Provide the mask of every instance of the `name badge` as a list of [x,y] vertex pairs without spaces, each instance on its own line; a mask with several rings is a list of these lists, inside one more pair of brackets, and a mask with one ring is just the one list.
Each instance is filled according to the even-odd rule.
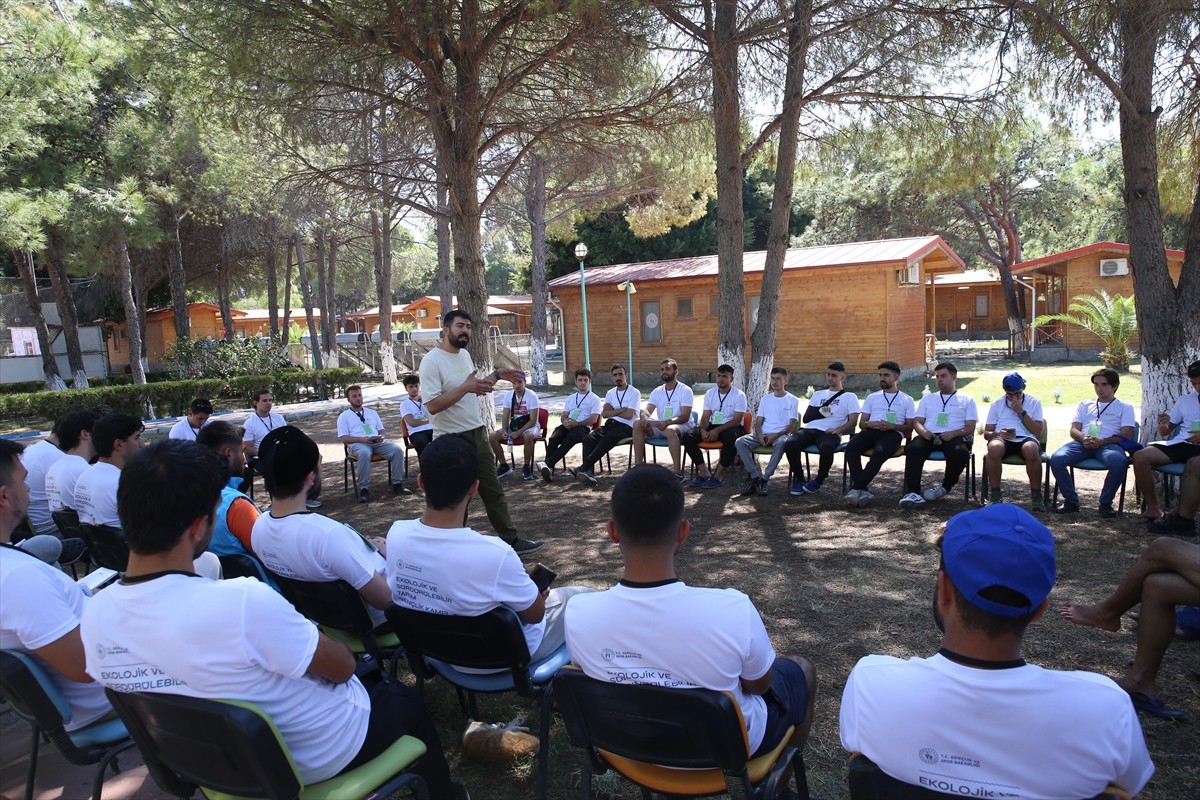
[[1099,437],[1103,428],[1098,420],[1089,425],[1087,431],[1087,435],[1091,437]]
[[429,417],[427,411],[422,411],[416,419],[423,421],[428,421]]
[[892,424],[898,424],[898,417],[896,412],[892,411],[888,411],[885,415],[885,419],[887,423]]
[[1200,420],[1193,420],[1190,424],[1190,431],[1194,433],[1200,432]]
[[578,421],[581,415],[581,411],[579,408],[571,409],[569,416],[571,420]]
[[667,405],[663,408],[662,415],[663,413],[662,419],[665,420],[673,418],[674,415],[673,411],[673,407],[671,405]]
[[364,434],[368,436],[375,436],[375,430],[373,426],[369,424],[364,424],[363,426]]
[[725,420],[725,416],[722,412],[718,411],[713,413],[712,418],[712,423],[715,425],[719,425],[723,424]]
[[949,412],[938,412],[936,416],[936,424],[940,426],[949,425]]

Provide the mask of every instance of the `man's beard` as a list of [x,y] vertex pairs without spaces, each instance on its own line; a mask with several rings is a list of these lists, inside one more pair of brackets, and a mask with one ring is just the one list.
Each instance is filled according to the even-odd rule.
[[451,344],[458,349],[464,349],[469,345],[470,339],[469,334],[464,333],[456,337],[452,337],[450,340]]

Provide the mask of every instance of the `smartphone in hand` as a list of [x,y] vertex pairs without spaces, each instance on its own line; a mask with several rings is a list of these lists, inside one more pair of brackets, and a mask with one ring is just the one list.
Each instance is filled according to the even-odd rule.
[[557,574],[540,563],[536,563],[532,568],[528,570],[531,578],[540,592],[546,591],[556,578]]

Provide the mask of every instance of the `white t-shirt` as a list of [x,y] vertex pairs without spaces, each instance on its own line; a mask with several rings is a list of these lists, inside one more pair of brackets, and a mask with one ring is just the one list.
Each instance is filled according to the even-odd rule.
[[640,392],[633,386],[627,385],[624,391],[619,391],[614,387],[607,392],[603,402],[611,407],[614,411],[619,412],[623,409],[631,409],[634,413],[632,418],[627,418],[615,415],[610,418],[631,428],[638,417],[641,406]]
[[[175,423],[169,431],[168,438],[190,441],[195,441],[198,436],[198,430],[191,425],[186,415]],[[212,422],[214,419],[210,416],[201,427],[201,429]]]
[[912,397],[903,392],[887,393],[881,390],[870,394],[862,404],[861,411],[867,421],[874,420],[900,425],[915,418],[916,414],[916,405]]
[[994,425],[997,431],[1006,428],[1013,428],[1016,432],[1014,441],[1039,440],[1024,424],[1024,419],[1030,419],[1044,423],[1044,414],[1042,405],[1038,399],[1026,393],[1022,400],[1022,407],[1026,414],[1026,418],[1022,417],[1011,409],[1007,396],[997,400],[990,404],[986,425]]
[[[54,643],[78,627],[87,598],[82,588],[71,580],[65,573],[14,547],[0,545],[0,649],[30,652]],[[71,721],[64,726],[68,732],[83,727],[108,713],[110,706],[100,684],[78,682],[68,679],[42,659],[32,655],[63,694],[71,709]]]
[[42,533],[56,530],[50,512],[45,486],[46,474],[51,466],[65,456],[64,452],[47,440],[42,440],[24,449],[21,455],[21,461],[27,471],[25,482],[29,488],[28,517],[36,532]]
[[787,428],[798,416],[798,397],[786,391],[782,397],[777,396],[773,393],[768,393],[761,398],[756,416],[763,417],[762,434],[771,434],[779,432]]
[[603,407],[600,398],[590,391],[586,393],[577,392],[564,400],[564,411],[570,419],[578,422],[586,420],[593,416],[599,416]]
[[[502,604],[519,613],[534,605],[539,595],[537,587],[525,571],[515,551],[499,538],[482,535],[468,528],[445,529],[428,527],[420,519],[395,521],[387,534],[387,576],[394,603],[406,608],[458,616],[478,616]],[[544,622],[522,625],[529,652],[535,653],[543,638]]]
[[415,401],[406,397],[401,404],[400,411],[402,419],[410,416],[423,423],[408,428],[409,435],[433,429],[430,420],[430,416],[422,401],[419,399]]
[[1110,782],[1135,795],[1154,773],[1140,725],[1127,694],[1110,679],[1093,673],[1052,671],[1033,666],[993,670],[966,667],[938,655],[924,659],[869,655],[859,661],[849,676],[842,698],[840,717],[841,744],[847,751],[864,753],[887,774],[899,780],[958,796],[1036,798],[1043,800],[1075,800],[1096,795]]
[[359,412],[347,407],[339,416],[337,422],[337,435],[339,439],[344,436],[361,437],[370,437],[383,434],[384,426],[380,417],[377,412],[364,406]]
[[1122,427],[1135,427],[1135,414],[1133,406],[1115,398],[1108,403],[1101,402],[1097,399],[1080,402],[1072,421],[1081,424],[1082,433],[1100,438],[1107,438],[1120,435]]
[[827,431],[846,425],[849,415],[860,413],[860,404],[856,395],[848,389],[834,399],[832,399],[838,392],[827,388],[815,392],[807,405],[811,407],[820,407],[828,403],[825,407],[829,410],[830,414],[802,424],[802,429],[813,429]]
[[45,485],[49,508],[51,512],[75,508],[75,489],[78,479],[89,467],[87,460],[80,456],[68,453],[52,465],[46,475]]
[[745,718],[751,753],[760,746],[765,732],[767,713],[763,697],[744,693],[740,679],[754,681],[766,675],[776,657],[759,613],[746,595],[734,589],[694,588],[675,582],[651,588],[632,588],[617,584],[606,591],[576,595],[565,609],[566,640],[572,662],[592,678],[604,681],[729,691],[737,700]]
[[317,648],[319,630],[265,583],[249,578],[214,581],[192,576],[169,574],[145,582],[107,587],[87,604],[81,631],[87,657],[87,670],[98,682],[119,692],[146,691],[205,698],[241,700],[256,703],[273,720],[285,740],[304,784],[324,780],[338,774],[355,757],[365,740],[370,712],[369,694],[355,676],[340,684],[306,674]]
[[[667,420],[679,415],[682,408],[694,408],[694,394],[691,388],[681,382],[677,382],[676,387],[668,391],[665,385],[658,386],[651,393],[647,404],[654,407],[654,418],[660,421]],[[678,426],[685,432],[693,426],[689,419]]]
[[736,387],[731,386],[727,392],[722,395],[719,388],[715,387],[707,391],[704,397],[703,411],[710,412],[709,426],[714,427],[725,424],[731,420],[740,420],[748,408],[748,400],[744,392]]
[[[312,582],[344,581],[359,591],[377,574],[383,574],[386,567],[384,559],[372,545],[352,529],[333,519],[316,513],[298,513],[276,518],[269,512],[259,516],[251,531],[251,544],[255,553],[271,571],[288,578]],[[376,626],[386,619],[383,611],[367,606]]]
[[[476,369],[470,354],[466,349],[451,353],[438,347],[431,350],[422,357],[419,370],[423,397],[427,403],[443,394],[460,386]],[[459,433],[473,430],[483,426],[479,401],[474,394],[465,396],[451,406],[431,416],[435,437],[447,433]]]
[[916,417],[924,420],[923,424],[928,431],[935,434],[964,429],[967,420],[979,421],[975,399],[956,391],[951,396],[935,393],[923,397],[918,406]]
[[99,461],[85,469],[77,480],[75,487],[75,508],[82,523],[120,527],[121,523],[117,511],[117,492],[121,471],[116,465]]
[[284,416],[271,412],[265,418],[253,412],[244,423],[243,441],[252,443],[253,448],[257,449],[261,447],[263,439],[275,428],[287,425]]
[[1200,394],[1192,392],[1179,397],[1173,406],[1170,415],[1170,422],[1178,426],[1173,437],[1169,441],[1170,445],[1188,441],[1189,437],[1200,431]]
[[510,420],[520,416],[529,415],[534,422],[530,430],[534,436],[542,431],[537,419],[540,404],[536,393],[526,388],[520,397],[515,397],[515,390],[508,392],[503,399],[502,408],[510,410]]

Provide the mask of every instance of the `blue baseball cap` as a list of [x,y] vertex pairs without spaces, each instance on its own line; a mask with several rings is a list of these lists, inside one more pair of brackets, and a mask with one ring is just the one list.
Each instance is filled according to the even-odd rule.
[[1019,373],[1015,372],[1007,375],[1003,378],[1002,383],[1003,389],[1007,392],[1014,392],[1023,390],[1027,385],[1025,379]]
[[[1015,505],[1002,503],[960,513],[949,519],[942,545],[942,554],[946,572],[956,588],[971,604],[985,611],[1007,617],[1018,617],[1032,612],[1046,599],[1055,583],[1056,565],[1054,539],[1049,529],[1025,510]],[[982,596],[991,587],[1002,587],[1024,598],[1024,602],[1008,603]]]

